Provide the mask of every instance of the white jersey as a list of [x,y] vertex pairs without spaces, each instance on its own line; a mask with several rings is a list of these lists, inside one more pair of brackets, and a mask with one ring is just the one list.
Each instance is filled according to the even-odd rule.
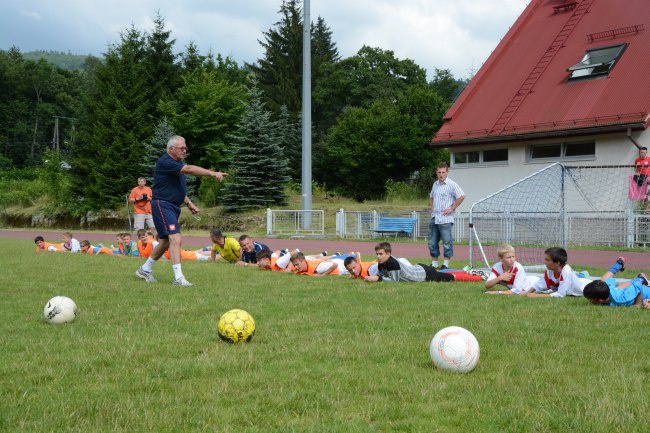
[[[332,258],[327,261],[328,265],[322,272],[326,271],[329,267],[330,263],[329,264],[328,262],[332,262],[336,263],[338,267],[339,275],[344,275],[349,274],[348,270],[345,268],[344,264],[344,260],[339,258]],[[321,264],[316,269],[319,274],[319,269],[322,264]]]
[[583,291],[584,285],[577,275],[567,263],[562,269],[559,275],[556,276],[553,271],[547,270],[544,275],[533,287],[538,292],[543,292],[548,290],[552,290],[551,297],[579,296],[583,296]]
[[76,253],[80,252],[80,242],[76,239],[74,238],[73,237],[69,243],[64,243],[64,251],[67,251],[72,253]]
[[[515,262],[512,269],[513,277],[508,281],[503,281],[498,283],[505,286],[513,292],[518,294],[533,286],[533,284],[540,278],[532,277],[528,277],[523,267],[519,262]],[[492,268],[487,281],[493,280],[505,273],[502,262],[497,262]]]

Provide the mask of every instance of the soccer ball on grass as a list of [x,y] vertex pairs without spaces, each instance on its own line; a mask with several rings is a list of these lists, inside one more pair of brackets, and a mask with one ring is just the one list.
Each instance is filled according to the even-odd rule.
[[480,350],[478,342],[474,335],[463,327],[451,326],[438,331],[434,336],[430,345],[430,356],[435,366],[441,369],[454,372],[467,373],[473,370],[477,365],[480,355]]
[[251,341],[255,332],[255,322],[253,317],[246,311],[239,309],[232,309],[221,316],[218,323],[218,333],[220,338],[225,341],[231,343],[247,342]]
[[77,313],[77,306],[73,300],[64,296],[55,296],[47,302],[44,308],[44,312],[43,312],[45,321],[51,324],[59,324],[71,322],[75,320]]

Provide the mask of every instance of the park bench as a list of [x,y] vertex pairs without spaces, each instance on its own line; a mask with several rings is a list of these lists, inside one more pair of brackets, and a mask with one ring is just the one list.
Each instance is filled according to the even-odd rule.
[[416,218],[387,217],[381,217],[376,228],[370,229],[370,231],[382,234],[386,233],[390,233],[394,234],[396,239],[398,234],[403,233],[409,236],[413,233],[417,220]]

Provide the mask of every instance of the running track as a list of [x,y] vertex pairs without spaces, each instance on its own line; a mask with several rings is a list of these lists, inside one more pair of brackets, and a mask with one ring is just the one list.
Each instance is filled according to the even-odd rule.
[[[256,241],[266,244],[272,249],[297,248],[306,253],[317,253],[327,250],[330,254],[338,251],[345,253],[351,251],[360,252],[362,256],[369,257],[374,255],[374,242],[308,239],[273,239],[255,238]],[[574,250],[568,249],[569,262],[575,269],[575,265],[609,268],[618,255],[616,251],[582,250]],[[49,241],[59,242],[63,231],[7,230],[0,230],[0,238],[10,238],[25,239],[32,243],[35,236],[40,235]],[[424,263],[428,262],[428,249],[425,243],[407,243],[391,242],[394,254],[401,257],[416,258],[421,258]],[[650,252],[641,252],[627,251],[621,254],[626,258],[626,267],[630,269],[650,270]],[[99,242],[110,245],[116,239],[114,234],[87,232],[73,232],[78,240],[88,239],[93,243]],[[212,243],[206,233],[206,237],[190,236],[183,236],[184,245],[198,248]],[[469,261],[468,245],[454,245],[454,259]]]

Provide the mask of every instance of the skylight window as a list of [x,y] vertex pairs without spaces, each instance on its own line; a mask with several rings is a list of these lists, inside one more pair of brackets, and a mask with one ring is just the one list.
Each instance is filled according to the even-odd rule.
[[620,57],[628,44],[620,44],[620,45],[601,47],[587,50],[580,62],[568,68],[571,73],[569,79],[607,75]]

